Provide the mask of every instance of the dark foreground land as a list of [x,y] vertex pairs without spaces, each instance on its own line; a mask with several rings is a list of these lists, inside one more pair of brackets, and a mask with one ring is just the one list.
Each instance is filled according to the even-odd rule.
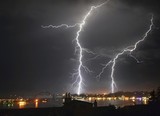
[[0,116],[160,116],[160,104],[155,104],[157,105],[141,105],[129,106],[122,108],[114,109],[116,108],[112,106],[100,107],[88,109],[84,108],[85,107],[80,108],[76,108],[76,107],[71,109],[69,108],[63,107],[45,108],[41,108],[19,109],[1,109],[0,112]]

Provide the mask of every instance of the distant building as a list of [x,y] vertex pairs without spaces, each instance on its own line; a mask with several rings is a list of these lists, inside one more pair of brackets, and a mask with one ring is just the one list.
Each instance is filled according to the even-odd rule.
[[83,109],[84,110],[88,110],[92,109],[93,105],[92,103],[82,101],[76,100],[72,100],[71,95],[70,97],[70,93],[66,93],[65,98],[64,104],[64,108],[78,110]]
[[71,102],[72,100],[70,93],[66,93],[65,96],[64,106],[65,106]]

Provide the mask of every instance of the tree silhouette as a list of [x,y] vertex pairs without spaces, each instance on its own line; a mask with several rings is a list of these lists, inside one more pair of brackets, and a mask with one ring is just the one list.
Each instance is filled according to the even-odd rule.
[[155,104],[160,103],[160,87],[158,87],[156,91],[154,90],[150,92],[149,104]]
[[150,92],[149,104],[152,104],[156,102],[156,99],[155,90],[154,90]]
[[157,99],[157,102],[160,103],[160,87],[158,87],[157,90],[157,97],[156,95]]

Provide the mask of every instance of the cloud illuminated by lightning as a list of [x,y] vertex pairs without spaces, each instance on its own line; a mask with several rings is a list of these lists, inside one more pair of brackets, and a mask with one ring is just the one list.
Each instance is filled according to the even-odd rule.
[[73,84],[73,85],[77,85],[77,94],[79,95],[81,93],[83,81],[84,79],[82,75],[82,69],[84,69],[86,71],[91,72],[85,65],[84,67],[83,60],[83,52],[92,53],[92,52],[87,50],[82,47],[80,42],[79,39],[80,34],[83,29],[83,28],[85,25],[87,20],[93,11],[98,8],[101,7],[109,2],[109,0],[99,5],[95,6],[91,6],[90,10],[87,12],[83,19],[81,23],[77,23],[73,25],[62,24],[57,26],[50,25],[48,26],[41,26],[44,28],[62,28],[60,27],[72,28],[78,26],[79,26],[79,30],[77,31],[75,39],[76,43],[75,51],[78,51],[78,55],[79,59],[78,57],[79,64],[77,70],[78,71],[71,76],[76,77],[76,79],[74,83]]
[[115,87],[117,87],[115,82],[114,79],[114,75],[116,63],[119,57],[125,54],[126,53],[130,53],[128,54],[138,62],[136,63],[140,63],[140,62],[137,58],[132,55],[132,51],[133,53],[137,48],[137,46],[147,38],[149,33],[151,32],[153,25],[153,14],[150,20],[151,23],[150,24],[149,28],[145,34],[144,34],[143,38],[137,41],[134,45],[130,46],[129,46],[124,49],[119,53],[111,60],[103,67],[101,73],[100,71],[99,75],[96,76],[99,78],[100,78],[106,68],[111,64],[112,64],[111,69],[111,75],[110,75],[112,83],[111,81],[111,92],[114,93],[115,89]]

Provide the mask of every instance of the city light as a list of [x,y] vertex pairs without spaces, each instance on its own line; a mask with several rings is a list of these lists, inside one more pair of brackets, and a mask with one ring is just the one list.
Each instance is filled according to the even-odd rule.
[[25,108],[26,104],[27,104],[26,101],[19,101],[18,104],[20,109],[23,108]]

